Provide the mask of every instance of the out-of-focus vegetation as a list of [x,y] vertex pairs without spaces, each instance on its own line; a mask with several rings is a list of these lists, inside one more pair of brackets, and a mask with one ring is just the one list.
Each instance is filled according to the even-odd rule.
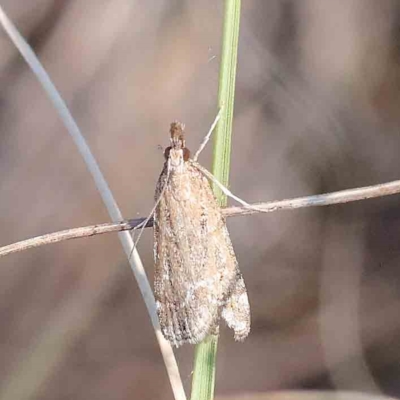
[[[243,0],[231,171],[231,190],[249,203],[325,192],[400,179],[400,98],[399,39],[400,4],[394,0],[325,0]],[[219,343],[216,395],[252,394],[283,389],[311,389],[354,390],[399,396],[400,334],[399,310],[400,212],[398,196],[344,205],[229,219],[231,235],[248,288],[252,311],[252,334],[243,344],[236,344],[224,328]],[[5,0],[2,4],[39,56],[78,121],[126,217],[146,216],[152,207],[155,183],[164,161],[159,147],[168,145],[168,123],[176,119],[186,122],[188,146],[195,150],[215,117],[223,2],[207,1],[154,1],[116,0],[105,2],[90,0]],[[38,248],[0,260],[0,398],[18,399],[170,399],[172,395],[148,316],[115,234]],[[0,245],[58,230],[109,220],[84,164],[46,96],[4,33],[0,37],[0,192]],[[184,383],[190,385],[193,347],[187,346],[177,352]],[[139,245],[141,254],[152,277],[152,233],[148,231]],[[210,166],[210,148],[200,162]]]

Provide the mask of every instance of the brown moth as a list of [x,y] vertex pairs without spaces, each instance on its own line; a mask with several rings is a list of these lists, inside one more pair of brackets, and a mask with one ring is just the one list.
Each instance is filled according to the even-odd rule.
[[171,126],[171,146],[165,150],[165,164],[157,184],[155,196],[157,203],[154,218],[154,242],[155,276],[154,288],[159,320],[164,337],[177,347],[185,343],[197,344],[210,334],[218,334],[219,319],[222,317],[234,332],[235,340],[243,340],[250,332],[250,309],[245,284],[239,269],[225,221],[207,179],[201,171],[200,165],[190,159],[190,152],[185,146],[183,133],[184,125],[175,121]]

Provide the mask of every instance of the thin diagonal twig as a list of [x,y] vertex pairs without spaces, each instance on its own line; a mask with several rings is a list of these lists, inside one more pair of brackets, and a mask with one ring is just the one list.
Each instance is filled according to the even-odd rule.
[[[291,210],[301,208],[317,206],[325,206],[356,201],[392,195],[400,193],[400,180],[387,183],[329,193],[262,203],[250,204],[247,206],[235,206],[222,209],[222,213],[225,217],[240,216],[261,213],[267,213],[282,210]],[[142,225],[147,218],[140,218],[114,223],[107,223],[65,230],[44,235],[14,243],[0,248],[0,257],[37,247],[66,240],[88,237],[100,234],[130,230]],[[148,219],[145,227],[153,227],[153,219]]]

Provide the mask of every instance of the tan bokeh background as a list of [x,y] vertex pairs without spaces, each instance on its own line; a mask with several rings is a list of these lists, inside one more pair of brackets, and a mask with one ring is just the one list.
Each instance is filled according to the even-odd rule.
[[[268,0],[243,0],[231,173],[231,190],[249,203],[314,194],[400,179],[400,87],[399,50],[400,4],[394,0]],[[400,395],[400,321],[400,219],[399,196],[351,204],[231,219],[227,222],[248,290],[252,309],[252,334],[243,344],[235,344],[230,331],[223,329],[218,351],[217,394],[230,397],[286,389],[333,389]],[[223,8],[222,1],[52,0],[4,0],[2,6],[34,48],[75,117],[93,151],[126,219],[147,215],[153,204],[154,187],[163,163],[162,150],[168,143],[168,125],[175,118],[186,123],[188,146],[195,150],[215,117]],[[145,307],[115,233],[35,249],[0,259],[0,399],[172,399],[169,383]],[[3,31],[0,36],[0,196],[0,245],[58,230],[109,221],[107,214],[86,167],[47,97]],[[184,384],[190,389],[193,349],[190,345],[176,351]],[[144,234],[139,249],[147,271],[152,280],[152,235],[150,230]],[[204,166],[210,167],[210,148],[200,158]]]

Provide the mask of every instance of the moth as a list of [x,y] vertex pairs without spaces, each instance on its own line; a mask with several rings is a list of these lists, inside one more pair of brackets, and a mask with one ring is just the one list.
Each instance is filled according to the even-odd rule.
[[208,181],[202,172],[202,167],[190,158],[190,151],[186,148],[184,136],[184,125],[175,121],[170,127],[171,143],[164,153],[165,163],[156,186],[155,197],[157,204],[154,216],[154,248],[155,270],[154,288],[159,320],[163,335],[171,344],[178,347],[186,343],[197,344],[210,335],[217,335],[221,317],[233,331],[235,339],[242,342],[250,332],[250,309],[245,284],[239,268],[224,218]]

